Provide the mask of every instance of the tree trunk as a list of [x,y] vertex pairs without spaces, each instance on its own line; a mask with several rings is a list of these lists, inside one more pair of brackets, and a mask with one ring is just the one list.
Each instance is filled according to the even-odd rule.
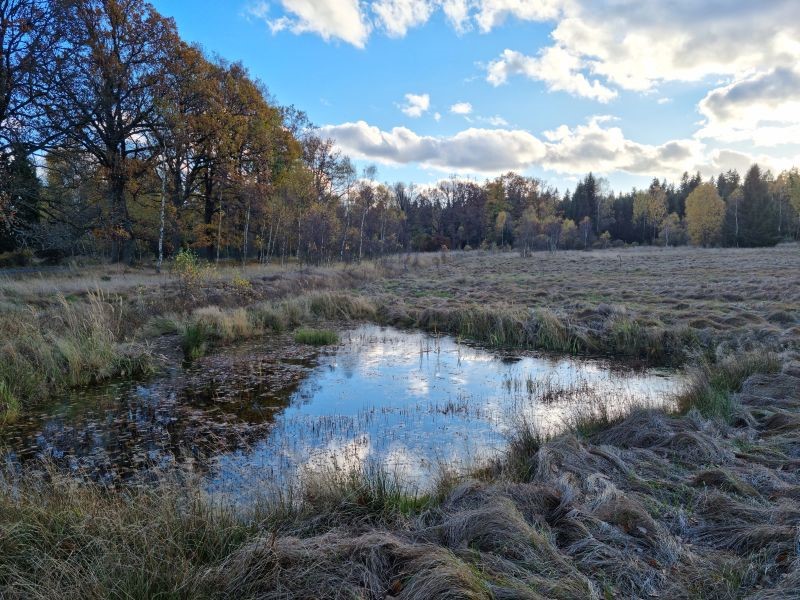
[[245,266],[247,258],[248,248],[248,241],[249,229],[251,213],[251,199],[248,197],[245,222],[243,234],[242,264],[243,268]]
[[204,210],[203,221],[206,228],[204,235],[208,236],[209,241],[205,249],[206,259],[210,260],[214,256],[215,250],[214,244],[211,240],[210,231],[210,227],[212,226],[214,217],[217,211],[217,203],[213,191],[213,176],[208,172],[204,178],[204,189],[203,193],[204,199]]
[[296,252],[296,257],[299,261],[300,257],[301,239],[301,219],[299,216],[297,221],[298,227],[298,236]]
[[347,204],[345,206],[345,225],[343,233],[341,246],[340,251],[340,261],[344,263],[344,254],[347,236],[350,224],[350,218],[349,199]]
[[215,262],[219,264],[220,254],[221,241],[222,225],[223,213],[221,204],[219,208],[218,219],[217,241],[216,244],[216,258]]
[[109,223],[112,243],[111,250],[111,262],[121,262],[130,251],[127,243],[130,238],[130,225],[125,204],[126,177],[122,173],[116,172],[119,167],[114,166],[110,175],[109,206]]
[[366,206],[362,212],[362,216],[360,228],[359,254],[359,261],[361,261],[363,256],[363,238],[365,222],[367,211]]
[[160,223],[158,245],[158,258],[156,268],[156,272],[160,274],[163,261],[163,245],[165,225],[165,214],[166,192],[166,172],[163,173],[162,180],[161,202],[160,207]]

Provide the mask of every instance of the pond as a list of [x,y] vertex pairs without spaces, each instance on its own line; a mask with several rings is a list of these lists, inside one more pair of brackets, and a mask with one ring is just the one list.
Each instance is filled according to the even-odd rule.
[[473,467],[502,452],[514,427],[525,420],[550,433],[565,428],[584,416],[604,411],[613,415],[633,404],[668,405],[682,385],[682,377],[671,371],[635,368],[594,359],[558,358],[533,353],[511,354],[494,352],[447,337],[365,325],[341,332],[339,345],[319,350],[291,343],[291,338],[267,338],[222,350],[187,367],[175,366],[167,373],[146,382],[117,383],[73,394],[5,427],[0,434],[6,462],[15,465],[46,457],[62,469],[113,485],[178,465],[201,474],[211,490],[238,495],[314,471],[358,467],[366,463],[384,466],[408,484],[423,486],[443,468],[459,470]]

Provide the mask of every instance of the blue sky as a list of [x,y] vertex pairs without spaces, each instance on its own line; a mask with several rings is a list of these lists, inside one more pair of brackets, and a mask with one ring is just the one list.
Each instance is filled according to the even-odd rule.
[[684,170],[699,170],[706,176],[756,161],[776,171],[800,162],[800,2],[773,0],[764,6],[736,0],[689,1],[577,0],[234,0],[230,2],[158,0],[153,3],[162,14],[174,17],[182,37],[230,60],[238,60],[266,84],[279,102],[298,106],[361,165],[376,163],[380,180],[430,183],[453,174],[480,180],[508,169],[537,176],[562,189],[574,187],[576,179],[591,170],[604,176],[613,190],[647,184],[653,176],[677,179]]

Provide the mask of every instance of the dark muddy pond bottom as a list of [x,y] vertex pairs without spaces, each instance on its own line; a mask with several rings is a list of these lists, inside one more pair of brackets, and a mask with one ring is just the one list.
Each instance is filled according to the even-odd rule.
[[319,351],[271,338],[233,348],[148,382],[117,384],[75,394],[5,428],[0,435],[7,463],[18,464],[47,457],[62,469],[112,484],[178,465],[200,473],[212,491],[240,495],[320,471],[346,470],[368,464],[383,466],[410,485],[423,485],[443,467],[456,470],[475,466],[502,451],[513,428],[524,420],[552,432],[596,413],[614,414],[635,404],[668,405],[683,383],[679,376],[668,371],[635,369],[598,360],[555,358],[538,355],[503,355],[462,343],[453,338],[363,325],[342,333],[340,345]]

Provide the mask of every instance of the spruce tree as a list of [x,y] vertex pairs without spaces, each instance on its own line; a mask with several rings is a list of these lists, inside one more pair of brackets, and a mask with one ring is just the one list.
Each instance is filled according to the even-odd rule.
[[775,245],[779,240],[777,229],[777,213],[775,204],[769,190],[767,181],[758,165],[754,164],[747,173],[743,187],[743,195],[739,219],[739,242],[741,246],[751,247]]

